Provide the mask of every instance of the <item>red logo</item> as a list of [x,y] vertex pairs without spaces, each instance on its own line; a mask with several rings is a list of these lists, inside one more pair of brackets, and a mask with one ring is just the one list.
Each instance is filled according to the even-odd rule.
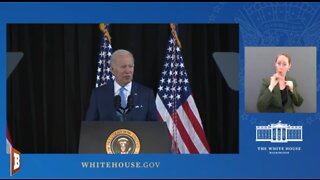
[[13,175],[20,170],[21,163],[20,159],[20,155],[21,153],[17,150],[12,147],[9,149],[11,149],[10,152],[10,173],[11,177]]

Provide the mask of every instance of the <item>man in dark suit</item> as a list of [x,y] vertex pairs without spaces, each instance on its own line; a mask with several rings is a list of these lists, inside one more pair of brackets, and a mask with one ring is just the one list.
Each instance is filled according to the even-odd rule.
[[[120,49],[114,52],[111,57],[110,68],[111,71],[115,77],[114,82],[110,82],[103,86],[93,89],[88,110],[86,116],[86,120],[93,121],[156,121],[157,117],[155,101],[153,90],[138,83],[132,82],[134,70],[134,60],[133,56],[129,51]],[[131,104],[130,108],[127,104]]]

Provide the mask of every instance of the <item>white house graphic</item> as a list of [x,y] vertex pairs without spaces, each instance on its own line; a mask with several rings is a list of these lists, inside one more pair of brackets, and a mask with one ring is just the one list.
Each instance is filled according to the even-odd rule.
[[274,143],[283,143],[292,142],[303,141],[302,134],[303,130],[303,126],[292,126],[288,124],[284,124],[280,121],[277,123],[266,126],[256,126],[256,141],[268,141]]

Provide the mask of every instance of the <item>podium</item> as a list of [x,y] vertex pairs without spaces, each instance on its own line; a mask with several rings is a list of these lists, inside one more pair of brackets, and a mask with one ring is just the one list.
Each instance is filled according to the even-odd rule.
[[[149,122],[143,121],[125,122],[103,121],[83,121],[81,125],[81,130],[79,144],[79,153],[90,153],[111,154],[139,154],[152,153],[156,154],[165,153],[171,153],[171,146],[170,141],[169,134],[166,123],[162,122]],[[121,149],[122,146],[124,149],[123,153],[119,150],[114,153],[107,152],[113,148],[116,149]],[[123,147],[128,144],[132,147],[129,148]]]

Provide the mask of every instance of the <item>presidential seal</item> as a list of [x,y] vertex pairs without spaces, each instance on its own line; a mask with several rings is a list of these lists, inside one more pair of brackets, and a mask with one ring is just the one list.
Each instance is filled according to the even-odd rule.
[[135,133],[127,129],[119,129],[110,134],[106,141],[106,152],[109,154],[138,154],[140,151],[140,143],[139,139]]

